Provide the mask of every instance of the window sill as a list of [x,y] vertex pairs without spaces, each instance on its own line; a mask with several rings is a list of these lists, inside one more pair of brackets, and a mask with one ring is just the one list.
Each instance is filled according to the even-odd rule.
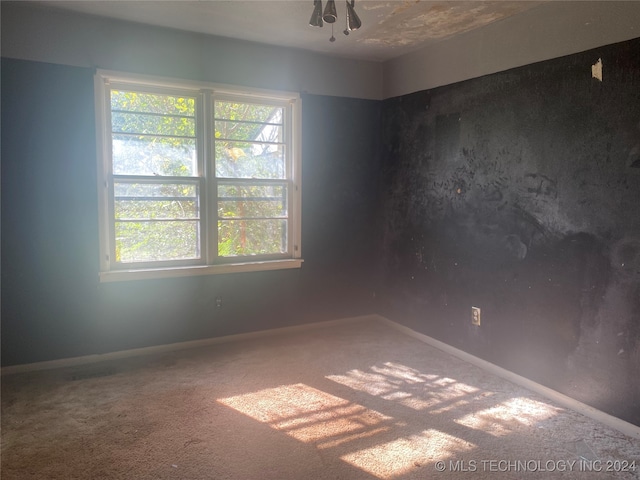
[[194,266],[169,268],[155,269],[141,269],[117,270],[99,273],[99,279],[100,283],[109,282],[152,279],[208,275],[275,270],[286,269],[300,268],[303,262],[303,259],[285,259],[287,260],[264,261],[248,262],[216,265]]

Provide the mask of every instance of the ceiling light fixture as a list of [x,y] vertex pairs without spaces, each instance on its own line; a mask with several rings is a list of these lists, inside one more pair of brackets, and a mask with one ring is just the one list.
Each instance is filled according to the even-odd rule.
[[[329,41],[333,42],[336,40],[333,33],[333,26],[337,19],[337,12],[335,2],[335,0],[328,0],[323,14],[322,5],[322,0],[314,0],[314,9],[309,24],[311,26],[322,27],[324,22],[331,24],[332,30],[332,35]],[[358,16],[355,11],[355,0],[346,0],[346,13],[345,18],[346,24],[345,29],[343,33],[348,36],[350,31],[359,29],[362,24]]]

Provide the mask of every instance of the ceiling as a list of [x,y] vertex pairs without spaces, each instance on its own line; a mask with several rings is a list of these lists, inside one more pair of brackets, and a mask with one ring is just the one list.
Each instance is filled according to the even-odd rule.
[[344,36],[346,4],[341,0],[336,2],[338,19],[334,26],[335,42],[330,42],[331,25],[326,23],[322,28],[308,26],[313,9],[313,0],[258,1],[232,0],[130,1],[60,1],[50,0],[38,3],[51,7],[189,31],[282,46],[300,48],[326,54],[362,60],[385,61],[442,40],[524,12],[542,3],[538,1],[482,1],[356,0],[355,9],[362,22],[363,27]]

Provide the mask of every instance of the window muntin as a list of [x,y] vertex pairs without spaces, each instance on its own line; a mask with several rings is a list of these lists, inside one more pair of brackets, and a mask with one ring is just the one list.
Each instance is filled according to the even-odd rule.
[[299,98],[295,95],[262,95],[253,91],[224,92],[218,93],[207,85],[190,86],[140,82],[129,79],[115,80],[99,72],[97,78],[104,104],[97,103],[103,138],[100,148],[101,190],[101,278],[113,272],[141,269],[161,272],[178,267],[207,267],[192,273],[216,273],[215,265],[225,265],[220,271],[247,271],[253,269],[293,268],[300,265],[299,230],[299,144],[295,136],[299,137]]

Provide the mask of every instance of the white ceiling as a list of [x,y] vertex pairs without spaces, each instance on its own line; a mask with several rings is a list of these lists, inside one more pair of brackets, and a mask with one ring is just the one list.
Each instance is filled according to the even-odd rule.
[[313,9],[313,0],[254,0],[202,0],[160,1],[152,0],[134,1],[130,0],[108,1],[57,1],[49,0],[35,3],[57,8],[183,30],[309,50],[321,53],[362,60],[385,61],[450,37],[526,11],[542,3],[538,1],[484,1],[356,0],[355,9],[362,22],[362,27],[346,36],[342,33],[345,28],[345,1],[336,1],[338,20],[334,25],[336,41],[330,43],[331,25],[326,24],[321,28],[308,26]]

